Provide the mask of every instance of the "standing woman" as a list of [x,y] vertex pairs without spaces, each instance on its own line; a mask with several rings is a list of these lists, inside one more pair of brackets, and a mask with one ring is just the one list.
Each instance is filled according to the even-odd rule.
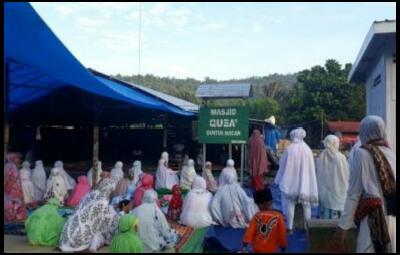
[[23,221],[27,218],[28,214],[25,206],[23,192],[20,177],[17,166],[20,162],[20,158],[19,154],[15,153],[9,153],[7,156],[7,163],[5,166],[4,194],[4,222],[16,222]]
[[22,187],[23,188],[24,200],[25,204],[28,205],[33,203],[36,202],[34,196],[35,190],[31,177],[31,173],[30,164],[28,161],[24,161],[22,165],[22,169],[20,171],[20,175]]
[[249,140],[248,147],[249,154],[248,161],[248,169],[251,179],[250,186],[253,190],[257,191],[265,189],[264,182],[264,176],[268,171],[268,164],[265,144],[263,139],[259,130],[255,129],[252,135]]
[[34,194],[35,200],[39,202],[42,201],[44,195],[46,190],[46,173],[43,166],[43,162],[41,160],[37,160],[35,163],[35,168],[33,169],[32,176],[32,180],[35,190]]
[[316,169],[318,186],[319,200],[319,217],[323,219],[328,219],[339,218],[344,207],[350,174],[347,159],[339,150],[339,138],[334,135],[328,135],[324,140],[325,149],[319,156],[316,162]]

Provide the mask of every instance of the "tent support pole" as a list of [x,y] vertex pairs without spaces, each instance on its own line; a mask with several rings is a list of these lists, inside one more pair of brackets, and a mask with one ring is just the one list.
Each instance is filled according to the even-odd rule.
[[243,180],[244,176],[244,144],[241,144],[241,170],[240,175],[241,185],[243,188],[244,178]]
[[167,131],[167,121],[166,117],[165,117],[163,125],[163,147],[165,151],[167,148],[167,134],[168,136]]
[[232,144],[229,144],[228,148],[229,152],[229,159],[232,159]]
[[9,79],[9,64],[7,61],[5,64],[5,77],[4,96],[4,100],[5,106],[4,111],[5,116],[4,121],[4,162],[6,162],[7,152],[8,152],[9,138],[9,88],[10,84]]
[[203,172],[205,171],[206,157],[206,144],[203,144],[203,153],[202,164],[202,168]]

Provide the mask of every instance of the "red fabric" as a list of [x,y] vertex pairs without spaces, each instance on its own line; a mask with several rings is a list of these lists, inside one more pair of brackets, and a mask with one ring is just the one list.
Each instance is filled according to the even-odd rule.
[[78,179],[78,184],[76,185],[72,194],[66,204],[72,207],[76,207],[84,196],[90,191],[91,187],[89,184],[88,178],[85,176],[79,176]]
[[265,144],[259,130],[254,130],[252,135],[249,140],[249,151],[248,164],[249,174],[252,176],[259,176],[264,174],[268,172],[268,164]]
[[379,198],[364,198],[359,200],[358,206],[355,213],[354,220],[357,223],[355,224],[360,224],[361,220],[371,212],[382,206],[382,200]]
[[13,222],[22,221],[26,219],[28,215],[24,202],[23,192],[20,178],[19,173],[16,166],[13,162],[8,162],[5,167],[5,171],[6,173],[4,183],[4,221],[9,222]]
[[258,175],[260,176],[251,176],[250,179],[251,179],[250,183],[250,187],[255,191],[257,191],[265,189],[264,180],[264,176],[262,175]]
[[132,201],[133,205],[133,209],[134,208],[138,206],[141,205],[143,196],[145,192],[146,191],[153,188],[154,181],[154,177],[153,176],[149,174],[144,173],[141,175],[141,179],[139,185],[135,191],[134,194]]
[[168,211],[167,215],[169,219],[177,221],[178,219],[179,221],[180,214],[182,210],[183,201],[182,197],[181,190],[180,186],[176,184],[177,185],[174,185],[172,189],[172,193],[173,195],[168,208]]

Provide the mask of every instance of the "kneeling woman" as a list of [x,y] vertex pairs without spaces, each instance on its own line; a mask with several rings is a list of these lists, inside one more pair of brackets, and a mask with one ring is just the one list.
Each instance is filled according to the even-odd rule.
[[136,208],[131,212],[138,217],[139,222],[138,227],[138,234],[139,238],[143,241],[144,247],[144,252],[156,252],[164,250],[166,248],[172,249],[175,244],[177,239],[177,235],[170,227],[163,212],[159,208],[157,204],[157,193],[153,190],[147,190],[144,194],[142,204]]
[[59,215],[58,210],[60,206],[60,201],[52,197],[47,203],[38,209],[33,212],[25,222],[25,226],[30,245],[31,244],[34,245],[57,247],[59,243],[60,236],[65,222],[65,219]]
[[60,249],[63,251],[84,251],[88,249],[93,252],[95,251],[104,244],[110,244],[113,236],[117,229],[119,216],[109,203],[111,194],[115,189],[117,181],[115,178],[106,178],[100,182],[97,189],[90,192],[80,203],[73,215],[68,218],[63,230],[60,241]]

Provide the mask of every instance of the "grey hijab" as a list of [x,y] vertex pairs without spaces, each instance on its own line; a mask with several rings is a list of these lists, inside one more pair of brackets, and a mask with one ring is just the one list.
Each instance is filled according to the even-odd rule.
[[374,115],[369,115],[365,117],[364,117],[361,123],[359,134],[360,140],[362,145],[366,144],[370,141],[380,139],[386,139],[385,124],[385,123],[381,117]]

